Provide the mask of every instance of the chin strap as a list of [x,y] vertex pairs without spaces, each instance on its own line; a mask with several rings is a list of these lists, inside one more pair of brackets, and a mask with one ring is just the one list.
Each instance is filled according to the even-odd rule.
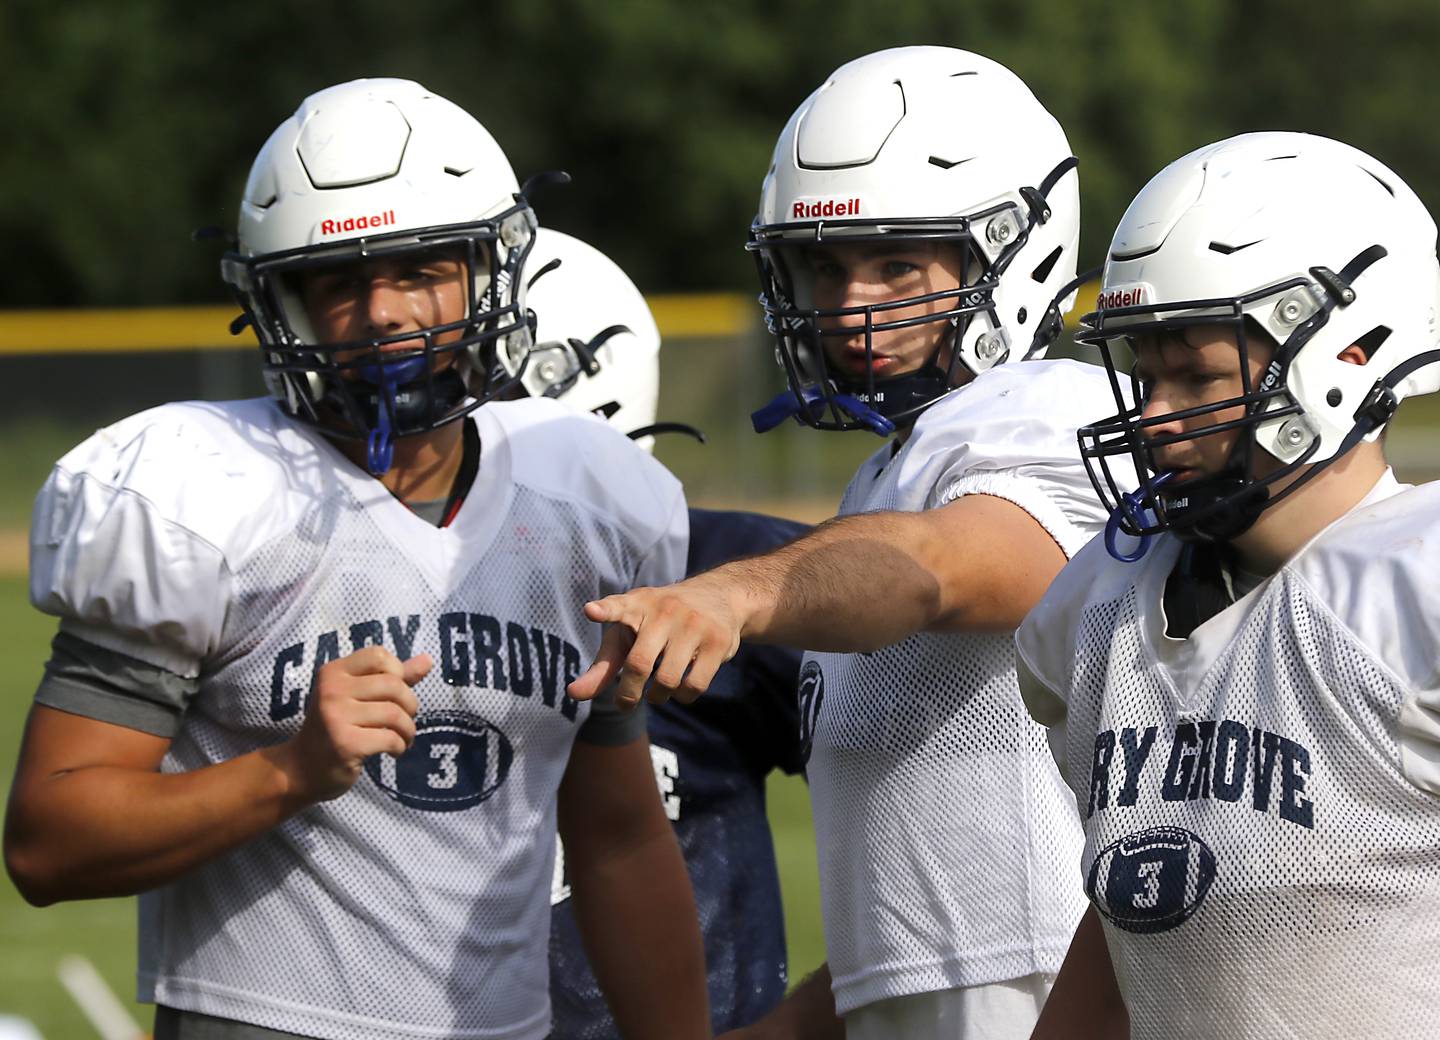
[[1154,501],[1159,489],[1175,477],[1172,471],[1157,474],[1133,492],[1123,495],[1106,523],[1104,535],[1107,552],[1118,561],[1127,563],[1136,562],[1145,556],[1153,540],[1153,535],[1139,534],[1137,547],[1129,554],[1120,552],[1117,543],[1118,536],[1122,531],[1122,525],[1127,521],[1137,529],[1145,526],[1144,516],[1146,500]]
[[[765,433],[791,418],[799,421],[802,413],[814,417],[827,400],[823,390],[816,383],[802,389],[803,399],[790,389],[783,391],[763,407],[752,413],[752,425],[756,433]],[[843,412],[878,435],[888,437],[897,429],[893,422],[852,395],[834,392],[828,399]]]
[[396,398],[399,387],[416,379],[423,375],[429,363],[428,357],[417,357],[390,364],[369,364],[360,366],[358,370],[361,379],[377,388],[375,427],[371,430],[367,440],[366,468],[374,476],[381,476],[389,470],[393,462],[394,437],[393,428],[397,405]]

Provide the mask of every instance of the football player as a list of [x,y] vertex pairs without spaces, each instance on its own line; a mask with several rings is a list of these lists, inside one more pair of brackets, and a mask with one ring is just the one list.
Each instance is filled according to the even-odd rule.
[[1013,72],[976,54],[920,46],[880,52],[844,65],[798,108],[779,138],[749,244],[759,262],[765,307],[791,387],[755,419],[761,428],[791,417],[826,430],[866,429],[888,437],[850,483],[837,518],[783,549],[723,566],[668,589],[642,589],[587,605],[588,617],[611,623],[597,660],[571,688],[579,697],[598,693],[619,671],[622,698],[696,698],[742,640],[809,647],[800,685],[829,965],[756,1027],[757,1035],[841,1035],[854,1037],[1027,1037],[1084,905],[1071,874],[1082,836],[1040,728],[1026,716],[1016,684],[1012,631],[1069,556],[1102,527],[1105,517],[1075,450],[1075,431],[1111,400],[1100,367],[1043,359],[1074,286],[1079,213],[1075,161],[1060,127]]
[[532,343],[523,287],[536,222],[498,145],[469,114],[411,81],[359,80],[311,95],[262,147],[243,194],[237,247],[222,267],[258,336],[272,399],[164,405],[104,429],[60,460],[38,497],[32,534],[31,598],[61,622],[25,737],[6,829],[6,862],[21,891],[34,903],[141,892],[140,992],[157,1003],[157,1038],[546,1036],[550,1029],[546,942],[555,826],[566,839],[576,911],[599,976],[626,1036],[709,1036],[701,946],[684,865],[655,788],[642,717],[566,698],[564,684],[599,645],[599,628],[580,619],[580,604],[598,594],[683,574],[687,514],[678,482],[614,429],[549,400],[497,401],[524,380]]
[[[1050,743],[1084,821],[1083,877],[1090,902],[1036,1037],[1244,1038],[1373,1036],[1434,1037],[1440,990],[1440,630],[1439,485],[1407,490],[1386,467],[1382,436],[1400,400],[1440,388],[1436,223],[1399,176],[1369,155],[1331,140],[1295,133],[1252,133],[1203,147],[1164,168],[1136,197],[1113,236],[1098,305],[1080,337],[1103,350],[1121,411],[1081,432],[1085,459],[1115,515],[1110,529],[1073,559],[1017,633],[1022,688],[1033,716],[1050,727]],[[1138,466],[1138,489],[1110,470],[1117,459]]]
[[[774,768],[795,774],[803,767],[795,692],[800,653],[780,646],[746,646],[718,672],[707,698],[690,707],[667,703],[649,709],[648,726],[655,775],[694,887],[704,943],[713,1029],[718,1032],[753,1023],[782,999],[787,985],[786,941],[777,867],[766,811],[765,778]],[[660,335],[644,299],[625,273],[599,250],[556,230],[541,228],[528,264],[534,271],[528,301],[537,316],[536,372],[550,378],[527,389],[556,396],[573,407],[610,418],[611,423],[645,441],[654,428],[658,397]],[[557,858],[551,929],[551,991],[556,1040],[601,1040],[619,1035],[582,947],[563,866],[563,848]],[[760,514],[691,508],[687,574],[794,540],[807,526]]]

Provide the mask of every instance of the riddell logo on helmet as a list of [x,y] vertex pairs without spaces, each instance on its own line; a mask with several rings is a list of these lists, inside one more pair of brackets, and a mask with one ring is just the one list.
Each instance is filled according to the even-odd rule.
[[833,198],[813,201],[797,200],[792,205],[792,219],[834,217],[859,216],[861,211],[861,200],[855,197],[845,199]]
[[326,219],[321,222],[320,233],[326,235],[365,230],[387,226],[396,225],[395,211],[391,209],[379,214],[367,215],[356,217],[347,217],[342,220]]
[[1119,286],[1101,291],[1097,298],[1097,307],[1103,309],[1127,307],[1144,304],[1149,293],[1150,287],[1144,283],[1131,285]]

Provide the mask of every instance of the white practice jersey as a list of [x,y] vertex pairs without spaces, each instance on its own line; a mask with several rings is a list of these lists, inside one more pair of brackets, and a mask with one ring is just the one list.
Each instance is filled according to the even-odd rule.
[[1136,1040],[1264,1040],[1357,1037],[1422,1040],[1440,1032],[1440,484],[1405,491],[1387,474],[1370,496],[1269,578],[1182,640],[1167,636],[1162,596],[1182,544],[1163,535],[1138,564],[1117,563],[1096,542],[1073,559],[1017,635],[1027,705],[1051,730],[1052,747],[1084,819],[1083,878],[1099,913]]
[[[1072,874],[1082,838],[1071,800],[1049,757],[1043,730],[1027,716],[1019,696],[1011,635],[921,633],[872,653],[809,653],[801,670],[802,724],[811,747],[807,771],[814,808],[827,947],[839,1013],[883,999],[1057,971],[1085,902]],[[1114,412],[1114,400],[1102,369],[1071,361],[1035,361],[996,367],[924,412],[900,450],[888,443],[861,466],[841,502],[841,515],[884,510],[913,512],[940,507],[966,494],[989,494],[1015,503],[1041,524],[1069,556],[1101,529],[1106,518],[1077,453],[1076,427]],[[886,610],[884,589],[855,589],[871,611]]]
[[488,404],[474,414],[482,444],[478,475],[452,524],[437,529],[413,514],[317,434],[288,419],[268,400],[167,405],[104,429],[60,461],[37,501],[32,547],[32,597],[73,636],[201,682],[163,764],[167,773],[197,769],[296,735],[318,667],[367,645],[384,645],[402,658],[428,652],[436,666],[416,687],[420,708],[415,745],[404,757],[372,757],[354,788],[141,899],[140,999],[309,1036],[353,1040],[405,1037],[541,1038],[549,1031],[547,937],[557,791],[576,733],[592,710],[564,693],[598,647],[601,629],[581,615],[584,601],[640,585],[661,585],[683,577],[688,519],[679,485],[663,468],[605,424],[546,399]]

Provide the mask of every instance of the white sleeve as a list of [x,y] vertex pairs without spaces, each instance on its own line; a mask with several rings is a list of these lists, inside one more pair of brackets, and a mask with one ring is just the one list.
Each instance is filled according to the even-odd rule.
[[1063,696],[1037,675],[1020,646],[1020,632],[1017,630],[1017,673],[1022,699],[1027,709],[1036,722],[1046,727],[1047,740],[1054,760],[1061,776],[1065,776],[1065,755],[1068,706]]
[[1407,694],[1395,722],[1402,771],[1411,784],[1440,797],[1440,578],[1440,481],[1405,490],[1359,508],[1317,540],[1294,565],[1294,573],[1372,655],[1373,662],[1389,673]]
[[229,572],[220,549],[163,516],[152,502],[124,484],[131,462],[101,431],[58,464],[39,493],[33,512],[30,551],[30,596],[39,610],[59,617],[64,630],[88,642],[190,679],[199,674],[202,660],[217,646],[224,619]]
[[1432,687],[1418,692],[1401,707],[1398,727],[1402,770],[1410,783],[1440,798],[1440,690]]
[[1017,670],[1021,695],[1026,708],[1035,721],[1046,727],[1051,750],[1061,774],[1065,775],[1066,726],[1068,717],[1068,700],[1072,686],[1080,621],[1096,576],[1096,568],[1105,564],[1102,545],[1095,543],[1090,545],[1060,571],[1043,597],[1022,621],[1015,634]]
[[664,529],[641,560],[634,575],[632,587],[647,586],[661,587],[683,580],[686,576],[689,533],[689,517],[686,501],[677,483]]
[[966,494],[985,494],[1008,500],[1032,516],[1070,558],[1103,528],[1107,516],[1081,461],[1076,436],[1077,427],[1105,416],[1115,405],[1103,373],[1094,367],[1071,362],[1028,362],[992,370],[939,407],[951,406],[931,430],[922,433],[935,443],[929,454],[944,458],[931,477],[933,492],[929,506],[944,505]]
[[1040,524],[1069,558],[1079,551],[1103,526],[1103,518],[1097,521],[1088,505],[1094,493],[1086,479],[1083,491],[1089,496],[1076,499],[1074,482],[1064,479],[1066,474],[1036,470],[1033,466],[1006,470],[967,472],[947,481],[938,497],[938,504],[943,505],[969,494],[991,495],[1008,501],[1022,509]]

